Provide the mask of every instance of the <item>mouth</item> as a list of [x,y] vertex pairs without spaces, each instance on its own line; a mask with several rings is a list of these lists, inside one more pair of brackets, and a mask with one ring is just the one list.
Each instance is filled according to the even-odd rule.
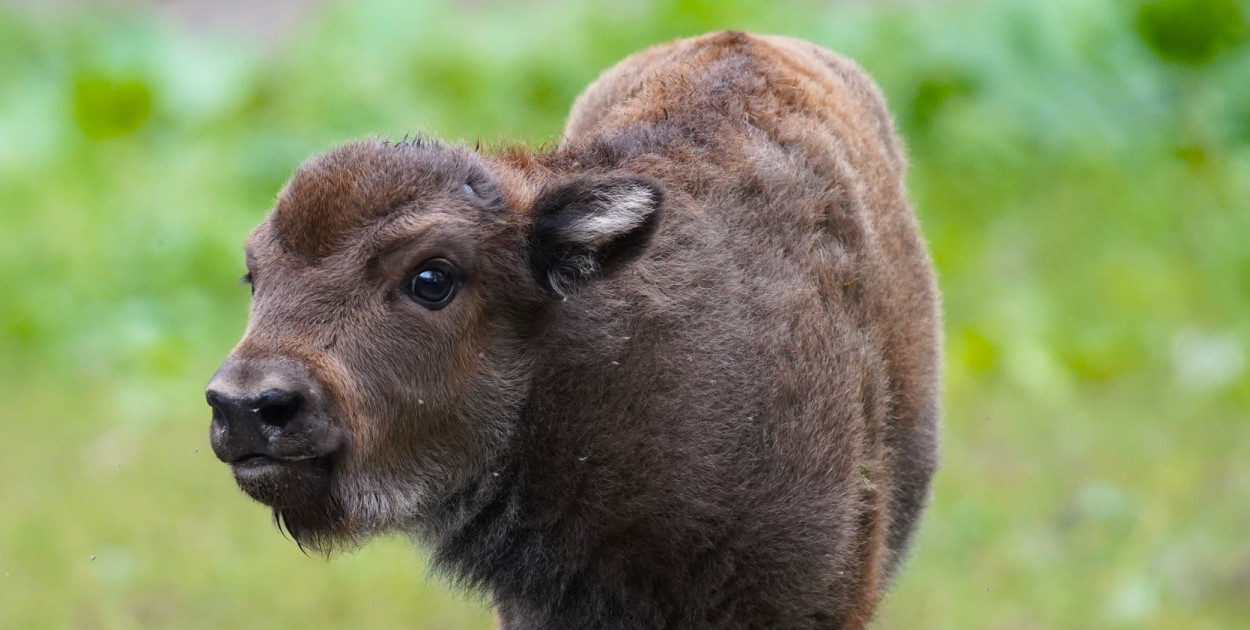
[[320,459],[328,459],[328,456],[310,455],[298,456],[276,457],[270,455],[259,453],[254,453],[239,457],[229,463],[234,468],[247,468],[275,464],[292,463]]
[[249,454],[238,458],[231,462],[231,466],[235,468],[249,468],[257,466],[261,466],[277,462],[276,458],[266,455],[257,453],[255,454]]
[[306,505],[323,500],[328,493],[330,477],[333,466],[331,456],[306,456],[290,458],[278,458],[264,454],[254,453],[235,458],[230,464],[236,482],[242,490],[257,501],[276,508]]

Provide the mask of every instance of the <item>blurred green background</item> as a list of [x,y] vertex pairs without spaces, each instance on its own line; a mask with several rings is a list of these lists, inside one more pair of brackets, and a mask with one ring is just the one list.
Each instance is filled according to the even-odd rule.
[[266,510],[243,496],[209,450],[202,386],[244,327],[249,291],[240,285],[242,240],[300,160],[343,139],[424,131],[449,139],[554,141],[573,97],[601,71],[631,52],[669,38],[729,27],[797,35],[856,58],[882,83],[911,152],[910,190],[939,268],[947,318],[944,454],[933,501],[907,567],[878,615],[877,628],[1250,628],[1250,5],[1240,0],[775,2],[709,0],[516,3],[484,0],[439,4],[395,0],[246,2],[236,0],[96,3],[46,0],[0,5],[0,590],[0,628],[489,628],[485,605],[427,576],[421,551],[395,538],[329,561],[304,555],[273,528]]

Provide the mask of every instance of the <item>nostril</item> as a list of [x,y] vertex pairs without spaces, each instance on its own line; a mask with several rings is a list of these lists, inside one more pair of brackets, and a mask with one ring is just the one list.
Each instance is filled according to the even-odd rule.
[[262,423],[279,429],[284,427],[296,416],[303,404],[303,396],[296,392],[276,390],[267,390],[259,395],[252,410],[257,415]]

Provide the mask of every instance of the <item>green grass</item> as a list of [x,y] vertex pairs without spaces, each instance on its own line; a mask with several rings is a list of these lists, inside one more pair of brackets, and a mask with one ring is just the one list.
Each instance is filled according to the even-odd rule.
[[913,555],[879,615],[879,628],[1233,628],[1250,618],[1250,165],[1250,7],[1235,0],[861,3],[709,1],[439,5],[369,0],[325,7],[268,54],[248,40],[190,35],[174,24],[136,13],[30,14],[0,8],[0,502],[0,628],[491,627],[485,606],[426,575],[422,553],[403,540],[385,540],[329,562],[304,556],[272,527],[266,510],[244,498],[208,449],[203,384],[241,332],[247,311],[240,243],[301,159],[346,138],[425,131],[450,139],[553,141],[572,98],[601,70],[646,44],[726,26],[799,35],[855,57],[882,83],[911,151],[910,188],[939,269],[947,314],[946,406],[942,469]]

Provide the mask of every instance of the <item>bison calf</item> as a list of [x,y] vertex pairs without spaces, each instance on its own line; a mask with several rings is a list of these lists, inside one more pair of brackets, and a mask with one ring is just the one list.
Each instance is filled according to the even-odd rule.
[[505,628],[855,628],[865,625],[907,547],[934,471],[938,406],[939,319],[933,273],[903,189],[904,159],[878,88],[853,63],[801,40],[724,32],[662,45],[632,56],[602,76],[575,102],[562,143],[549,153],[509,148],[485,154],[428,140],[350,143],[304,163],[281,192],[272,213],[247,239],[247,261],[254,297],[247,333],[208,385],[212,447],[246,493],[268,505],[300,545],[322,551],[360,543],[379,532],[402,531],[432,546],[436,565],[460,584],[487,592]]

